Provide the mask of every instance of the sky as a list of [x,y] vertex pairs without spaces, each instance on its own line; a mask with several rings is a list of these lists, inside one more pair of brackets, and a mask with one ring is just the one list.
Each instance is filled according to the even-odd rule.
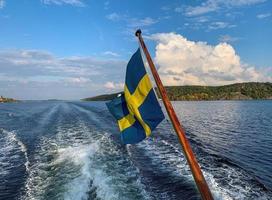
[[142,29],[144,39],[153,58],[164,85],[220,85],[251,81],[272,82],[272,0],[266,0],[175,0],[134,0],[0,0],[0,95],[24,100],[59,99],[75,100],[100,94],[122,91],[124,85],[126,65],[132,55],[139,46],[137,39],[134,34],[138,27]]

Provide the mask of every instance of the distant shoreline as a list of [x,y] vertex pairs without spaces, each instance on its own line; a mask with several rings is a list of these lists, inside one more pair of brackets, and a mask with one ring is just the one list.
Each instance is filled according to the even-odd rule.
[[8,98],[6,97],[0,96],[0,103],[6,103],[19,102],[18,100],[12,98]]
[[[238,83],[229,85],[219,86],[166,86],[165,88],[167,92],[168,96],[171,101],[215,101],[238,100],[272,100],[272,83],[249,82],[247,83]],[[84,101],[107,101],[112,99],[122,92],[117,93],[100,95],[83,99],[80,100]],[[160,95],[156,89],[159,99]]]

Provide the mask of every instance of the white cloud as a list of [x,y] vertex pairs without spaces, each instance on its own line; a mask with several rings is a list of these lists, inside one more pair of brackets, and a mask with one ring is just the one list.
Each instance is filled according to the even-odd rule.
[[123,33],[130,36],[134,34],[136,29],[141,28],[147,35],[149,32],[148,27],[154,24],[159,23],[157,22],[161,19],[168,19],[168,16],[160,18],[157,20],[154,19],[150,17],[139,18],[131,17],[127,15],[125,15],[114,13],[110,13],[112,14],[106,15],[106,17],[107,19],[115,22],[123,23],[123,29],[122,33]]
[[209,25],[209,29],[222,29],[227,27],[228,25],[228,23],[226,22],[214,22]]
[[120,14],[116,13],[112,13],[108,15],[106,15],[106,17],[107,19],[122,24],[122,33],[125,35],[129,35],[129,39],[127,38],[125,38],[129,40],[131,39],[131,35],[134,35],[136,29],[141,28],[144,33],[145,31],[145,34],[148,34],[149,32],[148,28],[152,25],[158,23],[160,19],[161,20],[169,19],[169,16],[159,17],[161,18],[155,19],[154,19],[150,17],[136,18],[138,17],[131,17],[125,14],[125,15]]
[[236,41],[240,39],[237,37],[233,37],[229,35],[220,35],[219,40],[221,42],[231,43]]
[[[58,57],[49,52],[38,50],[0,50],[0,94],[7,96],[16,97],[20,99],[56,98],[71,99],[77,99],[94,95],[103,92],[105,88],[104,86],[105,82],[110,81],[117,83],[124,79],[125,73],[126,62],[121,60],[103,59],[99,59],[87,56]],[[22,90],[21,84],[24,84],[24,89]],[[116,88],[119,84],[115,84]],[[46,95],[42,94],[46,91]]]
[[186,23],[184,23],[184,26],[186,26],[186,29],[192,29],[197,30],[201,29],[204,31],[210,31],[220,29],[233,28],[237,26],[237,25],[234,24],[229,22],[223,21],[214,21],[214,19],[213,18],[209,16],[205,16],[201,15],[202,16],[196,16],[188,18],[187,19]]
[[208,22],[210,21],[209,17],[205,16],[198,16],[200,17],[195,17],[194,20],[199,23],[203,23]]
[[237,26],[233,24],[229,24],[228,22],[223,22],[219,21],[217,22],[213,22],[208,25],[208,28],[211,30],[221,29],[228,28],[232,28]]
[[183,11],[183,7],[177,7],[173,10],[178,13],[184,12]]
[[0,0],[0,9],[2,9],[5,5],[5,1],[4,0]]
[[81,7],[83,7],[86,5],[81,1],[83,0],[40,0],[45,4],[50,4],[63,5],[67,4],[69,5]]
[[235,7],[252,5],[265,2],[267,0],[208,0],[204,2],[197,6],[188,6],[185,10],[185,15],[190,16],[195,16],[204,14],[220,10],[220,9],[227,8]]
[[104,85],[105,88],[112,90],[119,90],[124,88],[124,83],[118,83],[110,82],[106,82]]
[[107,51],[103,52],[103,55],[110,56],[117,57],[121,56],[119,54],[111,51]]
[[168,4],[167,6],[163,6],[162,5],[161,10],[166,11],[170,11],[171,9],[171,8]]
[[218,1],[211,0],[209,0],[203,3],[199,6],[195,6],[195,7],[190,6],[186,9],[185,14],[188,16],[194,16],[204,14],[215,11],[219,8],[219,6],[217,2]]
[[71,78],[67,78],[66,81],[71,83],[80,84],[84,84],[90,82],[91,82],[90,79],[82,77],[69,77]]
[[221,2],[227,5],[232,6],[239,6],[252,5],[262,3],[266,1],[267,0],[221,0]]
[[121,21],[125,22],[127,27],[138,27],[149,26],[158,22],[154,19],[150,17],[140,18],[133,18],[126,15],[121,15],[116,13],[112,13],[108,15],[106,15],[106,17],[107,19],[113,21]]
[[264,13],[262,14],[258,14],[256,17],[259,19],[267,18],[271,16],[271,13]]
[[229,84],[237,82],[254,81],[272,81],[272,77],[264,74],[260,72],[252,66],[241,62],[240,58],[236,53],[233,47],[226,43],[220,43],[214,46],[209,45],[205,42],[198,42],[190,41],[178,34],[172,33],[163,33],[159,34],[155,34],[150,37],[157,42],[155,61],[159,68],[159,72],[165,85],[216,85]]
[[118,14],[116,13],[112,13],[108,15],[106,15],[106,18],[112,21],[117,21],[123,18]]
[[128,19],[128,26],[131,27],[139,28],[140,27],[149,26],[154,24],[157,23],[157,20],[153,20],[155,19],[148,17],[147,17],[140,19],[136,18],[132,18]]

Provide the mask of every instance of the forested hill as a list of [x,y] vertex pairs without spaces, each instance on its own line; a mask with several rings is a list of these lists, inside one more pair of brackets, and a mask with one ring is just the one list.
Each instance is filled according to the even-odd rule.
[[[167,93],[171,101],[180,100],[236,100],[259,99],[272,99],[272,83],[247,82],[249,83],[238,83],[229,85],[219,86],[166,86]],[[102,95],[94,97],[82,99],[88,101],[103,101],[112,99],[117,96],[118,92],[114,94]]]
[[250,99],[268,99],[272,98],[272,83],[256,83],[251,82],[247,83],[240,83],[228,85],[220,86],[167,86],[166,88],[168,96],[172,100],[227,100]]

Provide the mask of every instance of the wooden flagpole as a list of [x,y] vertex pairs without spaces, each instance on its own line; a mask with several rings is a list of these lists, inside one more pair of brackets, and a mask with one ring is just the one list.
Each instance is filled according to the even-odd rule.
[[149,65],[155,81],[165,106],[170,119],[176,132],[183,149],[186,158],[189,165],[195,181],[198,189],[200,193],[203,200],[213,200],[213,198],[209,188],[202,173],[202,172],[190,145],[186,137],[185,132],[180,123],[175,112],[171,103],[168,97],[165,89],[162,83],[154,64],[149,53],[141,35],[141,29],[137,30],[135,34],[138,38]]

